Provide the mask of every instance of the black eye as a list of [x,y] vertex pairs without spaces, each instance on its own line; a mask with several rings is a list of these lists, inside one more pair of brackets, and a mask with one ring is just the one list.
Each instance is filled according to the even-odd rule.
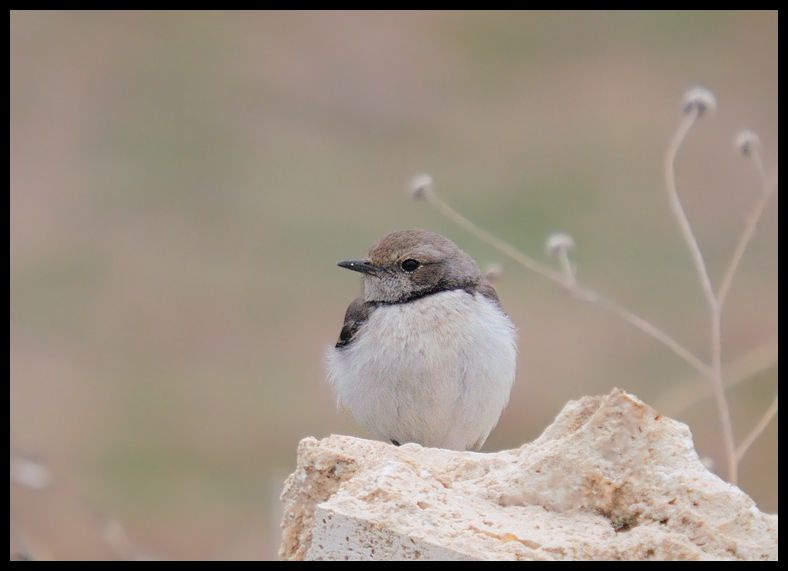
[[417,269],[420,265],[418,261],[413,259],[407,259],[401,263],[402,269],[407,272],[411,272]]

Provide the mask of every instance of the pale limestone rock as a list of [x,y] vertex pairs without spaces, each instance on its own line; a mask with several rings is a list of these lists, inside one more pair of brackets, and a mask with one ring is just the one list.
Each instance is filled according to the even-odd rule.
[[334,435],[319,441],[311,437],[300,441],[297,468],[285,483],[283,533],[280,555],[283,559],[399,559],[486,560],[735,559],[754,560],[777,559],[777,516],[761,513],[746,494],[709,472],[698,458],[688,426],[664,417],[632,395],[615,388],[609,395],[571,401],[538,439],[519,448],[495,453],[456,452],[407,444],[398,448],[386,443]]

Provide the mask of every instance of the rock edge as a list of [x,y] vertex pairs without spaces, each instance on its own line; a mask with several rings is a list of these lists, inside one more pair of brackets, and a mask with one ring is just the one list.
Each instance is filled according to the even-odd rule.
[[615,388],[610,394],[570,401],[539,438],[518,448],[494,453],[457,452],[408,444],[400,446],[335,434],[320,441],[307,437],[299,443],[297,469],[285,482],[280,558],[291,560],[407,560],[411,559],[454,560],[777,560],[777,515],[763,514],[745,493],[708,471],[698,458],[688,426],[661,415],[632,395]]

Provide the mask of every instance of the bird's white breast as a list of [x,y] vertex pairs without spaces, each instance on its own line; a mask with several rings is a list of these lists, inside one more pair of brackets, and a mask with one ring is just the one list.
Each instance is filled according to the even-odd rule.
[[479,448],[495,425],[508,400],[515,374],[516,358],[516,329],[496,303],[478,293],[471,294],[463,290],[452,290],[431,295],[408,303],[380,306],[374,310],[349,346],[328,351],[329,379],[336,389],[339,404],[348,409],[360,423],[384,439],[454,449]]

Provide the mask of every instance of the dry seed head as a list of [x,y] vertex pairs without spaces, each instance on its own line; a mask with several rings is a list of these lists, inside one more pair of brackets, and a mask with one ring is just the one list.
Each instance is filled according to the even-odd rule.
[[574,249],[575,244],[571,236],[565,233],[559,232],[548,235],[545,245],[545,249],[548,254],[552,256],[557,256],[560,251]]
[[761,141],[756,133],[748,129],[744,129],[738,133],[735,139],[735,145],[737,149],[743,156],[748,157],[755,151],[759,150],[761,145]]
[[503,265],[499,263],[492,263],[486,267],[483,273],[484,277],[490,282],[494,282],[500,279],[503,274]]
[[43,489],[49,487],[52,481],[52,475],[48,468],[44,465],[38,462],[24,458],[11,456],[11,480],[17,483],[33,489]]
[[696,109],[699,117],[706,113],[712,114],[716,109],[716,99],[712,92],[705,88],[701,87],[694,87],[685,92],[682,98],[682,110],[685,114],[691,112]]
[[422,199],[426,197],[426,194],[432,192],[433,188],[433,178],[428,174],[424,173],[414,176],[411,180],[408,186],[408,191],[412,198],[417,199]]

